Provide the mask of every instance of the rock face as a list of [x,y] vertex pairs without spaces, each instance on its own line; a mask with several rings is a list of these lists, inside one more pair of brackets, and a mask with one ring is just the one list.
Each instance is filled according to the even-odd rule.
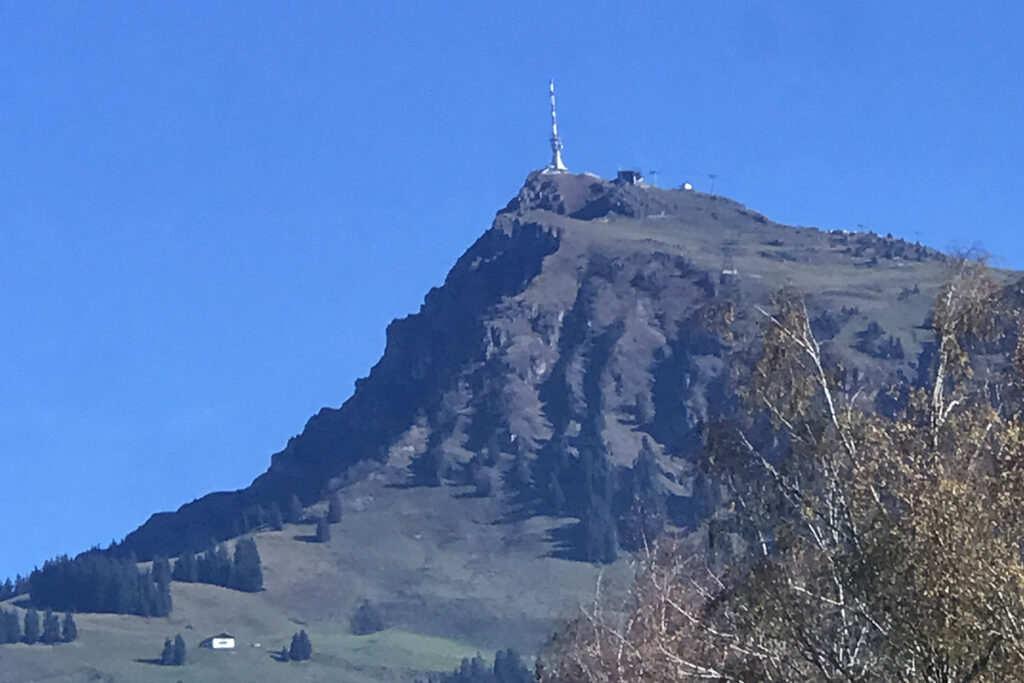
[[383,356],[340,409],[324,408],[272,460],[269,470],[242,491],[209,495],[172,513],[156,514],[120,546],[144,559],[235,536],[254,526],[268,505],[285,506],[294,493],[307,504],[372,472],[416,485],[473,484],[480,495],[500,496],[516,514],[555,513],[586,517],[596,495],[619,507],[630,469],[642,450],[653,454],[655,487],[667,499],[670,522],[682,527],[695,525],[714,501],[696,466],[707,421],[730,409],[730,365],[756,337],[756,305],[766,305],[779,287],[792,286],[805,291],[818,333],[847,369],[849,380],[871,386],[899,372],[912,377],[931,336],[923,326],[944,273],[944,257],[921,246],[875,235],[782,226],[728,199],[689,191],[614,184],[590,175],[534,173],[481,237],[457,262],[441,287],[430,290],[419,312],[390,324]]

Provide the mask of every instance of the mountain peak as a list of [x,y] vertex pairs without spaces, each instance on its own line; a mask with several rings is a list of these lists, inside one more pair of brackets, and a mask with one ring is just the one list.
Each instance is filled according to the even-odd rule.
[[930,336],[921,329],[944,271],[937,253],[893,238],[780,225],[732,200],[691,190],[658,188],[627,174],[611,181],[591,174],[530,173],[516,196],[497,214],[493,225],[457,261],[442,286],[430,290],[418,312],[389,324],[385,353],[341,408],[323,408],[273,459],[269,469],[244,490],[207,496],[172,513],[159,513],[125,539],[124,548],[141,556],[171,555],[245,532],[268,504],[283,507],[294,494],[307,504],[373,473],[399,483],[469,485],[513,504],[524,514],[584,515],[575,477],[587,458],[600,456],[613,473],[634,463],[645,442],[659,468],[658,486],[668,493],[674,524],[695,525],[707,503],[695,464],[705,425],[726,403],[730,341],[720,337],[707,323],[708,312],[726,304],[737,309],[738,336],[749,335],[754,304],[765,305],[775,290],[787,284],[803,290],[835,353],[873,377],[912,372]]

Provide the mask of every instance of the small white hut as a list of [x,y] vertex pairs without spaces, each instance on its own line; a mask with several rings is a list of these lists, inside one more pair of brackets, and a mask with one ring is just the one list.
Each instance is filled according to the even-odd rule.
[[233,635],[226,633],[222,633],[211,637],[201,643],[200,645],[214,649],[234,649],[236,646],[236,640]]

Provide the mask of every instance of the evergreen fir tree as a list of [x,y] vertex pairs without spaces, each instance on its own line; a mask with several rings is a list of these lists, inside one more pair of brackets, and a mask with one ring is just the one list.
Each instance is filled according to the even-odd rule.
[[77,639],[78,635],[77,626],[71,613],[65,613],[62,625],[62,640],[65,642],[71,642]]
[[167,558],[160,556],[156,556],[153,561],[152,568],[152,579],[158,584],[170,582],[172,577],[169,562]]
[[583,508],[580,516],[579,535],[580,551],[584,559],[590,562],[609,563],[616,559],[618,548],[618,535],[613,509],[614,481],[600,433],[600,424],[595,424],[581,440],[580,454],[583,474]]
[[60,619],[50,610],[46,610],[43,620],[42,631],[39,639],[41,643],[49,645],[55,644],[61,640],[61,636]]
[[171,640],[168,636],[165,640],[162,652],[160,656],[160,664],[166,666],[170,666],[174,664],[174,648]]
[[591,501],[581,522],[583,556],[586,561],[596,563],[613,563],[617,557],[618,547],[618,538],[616,526],[609,501],[595,496]]
[[645,437],[639,454],[632,468],[627,474],[621,503],[625,513],[621,518],[621,532],[620,537],[624,548],[631,551],[640,550],[660,537],[664,531],[667,515],[667,507],[664,493],[659,480],[660,472],[654,450],[649,439]]
[[255,592],[262,590],[263,582],[261,563],[256,543],[252,538],[240,539],[235,546],[234,557],[232,567],[230,587],[240,591]]
[[317,543],[325,543],[329,541],[331,537],[330,526],[326,517],[321,517],[318,521],[316,526],[315,539]]
[[5,643],[16,643],[21,641],[22,637],[21,628],[21,624],[16,611],[6,612],[0,610],[0,642]]
[[333,524],[341,521],[342,517],[342,501],[338,492],[334,492],[330,497],[328,507],[328,511],[327,516],[328,522]]
[[33,607],[27,610],[24,620],[24,642],[30,645],[34,644],[39,641],[40,633],[40,625],[38,611]]
[[243,533],[249,530],[255,529],[259,529],[265,526],[266,522],[266,513],[262,505],[257,504],[249,507],[243,513]]
[[443,456],[434,448],[413,459],[408,468],[415,484],[425,486],[440,486],[444,478],[445,465]]
[[186,645],[182,636],[179,632],[174,639],[172,657],[173,664],[177,666],[181,666],[185,664],[186,658]]
[[535,682],[535,676],[523,662],[521,657],[514,649],[496,652],[493,668],[493,673],[496,683],[531,683]]
[[197,582],[210,584],[214,584],[217,572],[215,564],[215,551],[212,545],[203,552],[197,555]]
[[184,551],[175,563],[172,575],[173,580],[181,582],[195,582],[199,581],[198,562],[196,554],[190,551]]
[[304,658],[307,660],[311,659],[313,651],[311,641],[306,632],[304,630],[300,632],[300,638],[302,643],[303,649]]
[[304,630],[293,635],[292,641],[289,650],[290,661],[302,661],[309,658],[306,656],[305,635]]
[[170,614],[173,606],[170,586],[171,580],[171,571],[168,559],[161,557],[154,559],[152,582],[146,582],[147,588],[152,585],[154,594],[152,612],[152,616],[166,616]]
[[293,636],[289,650],[289,657],[291,661],[301,661],[305,659],[304,652],[305,652],[303,643],[299,633],[293,634]]
[[267,523],[272,530],[279,531],[283,529],[284,521],[280,508],[276,502],[273,502],[269,509],[267,517]]
[[553,514],[558,515],[564,514],[566,507],[566,499],[557,473],[553,470],[549,472],[548,485],[548,498],[550,507]]
[[284,662],[290,662],[290,652],[288,646],[283,646],[278,656],[279,661]]
[[228,552],[226,545],[221,544],[217,546],[212,555],[212,560],[211,564],[212,572],[210,583],[223,587],[227,587],[230,583],[232,563],[231,558]]
[[350,630],[357,635],[368,635],[383,630],[385,626],[384,620],[379,608],[369,602],[364,600],[363,602],[353,615],[350,621]]

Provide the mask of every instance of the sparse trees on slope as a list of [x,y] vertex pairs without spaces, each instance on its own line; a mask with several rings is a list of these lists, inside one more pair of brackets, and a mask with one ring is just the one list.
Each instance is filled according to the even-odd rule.
[[175,564],[172,576],[176,580],[186,582],[200,582],[250,592],[262,590],[263,586],[262,567],[256,543],[252,538],[242,538],[236,544],[233,557],[229,554],[226,546],[222,543],[215,548],[209,548],[198,555],[190,552],[183,553]]
[[485,660],[478,654],[472,658],[464,658],[458,668],[454,672],[431,676],[425,681],[418,683],[533,683],[535,679],[534,675],[523,663],[518,653],[511,650],[498,651],[495,655],[493,666],[488,666]]
[[[1020,308],[1007,308],[981,266],[962,261],[938,298],[934,322],[938,351],[930,387],[911,390],[905,407],[893,418],[875,413],[864,399],[842,392],[841,374],[830,366],[811,330],[801,298],[783,292],[766,321],[763,351],[745,392],[747,418],[708,434],[709,465],[731,491],[735,527],[754,551],[725,573],[711,571],[714,565],[667,545],[644,559],[631,597],[616,610],[593,611],[554,638],[543,680],[564,683],[615,681],[738,680],[991,682],[1024,679],[1024,573],[1019,545],[1024,537],[1024,413],[1022,409],[1024,350]],[[986,383],[973,382],[971,344],[993,334],[996,320],[1015,323],[1008,336],[1018,344],[1009,364],[1017,371],[1012,377],[991,374]],[[761,447],[753,426],[766,418],[788,451],[782,458]]]

